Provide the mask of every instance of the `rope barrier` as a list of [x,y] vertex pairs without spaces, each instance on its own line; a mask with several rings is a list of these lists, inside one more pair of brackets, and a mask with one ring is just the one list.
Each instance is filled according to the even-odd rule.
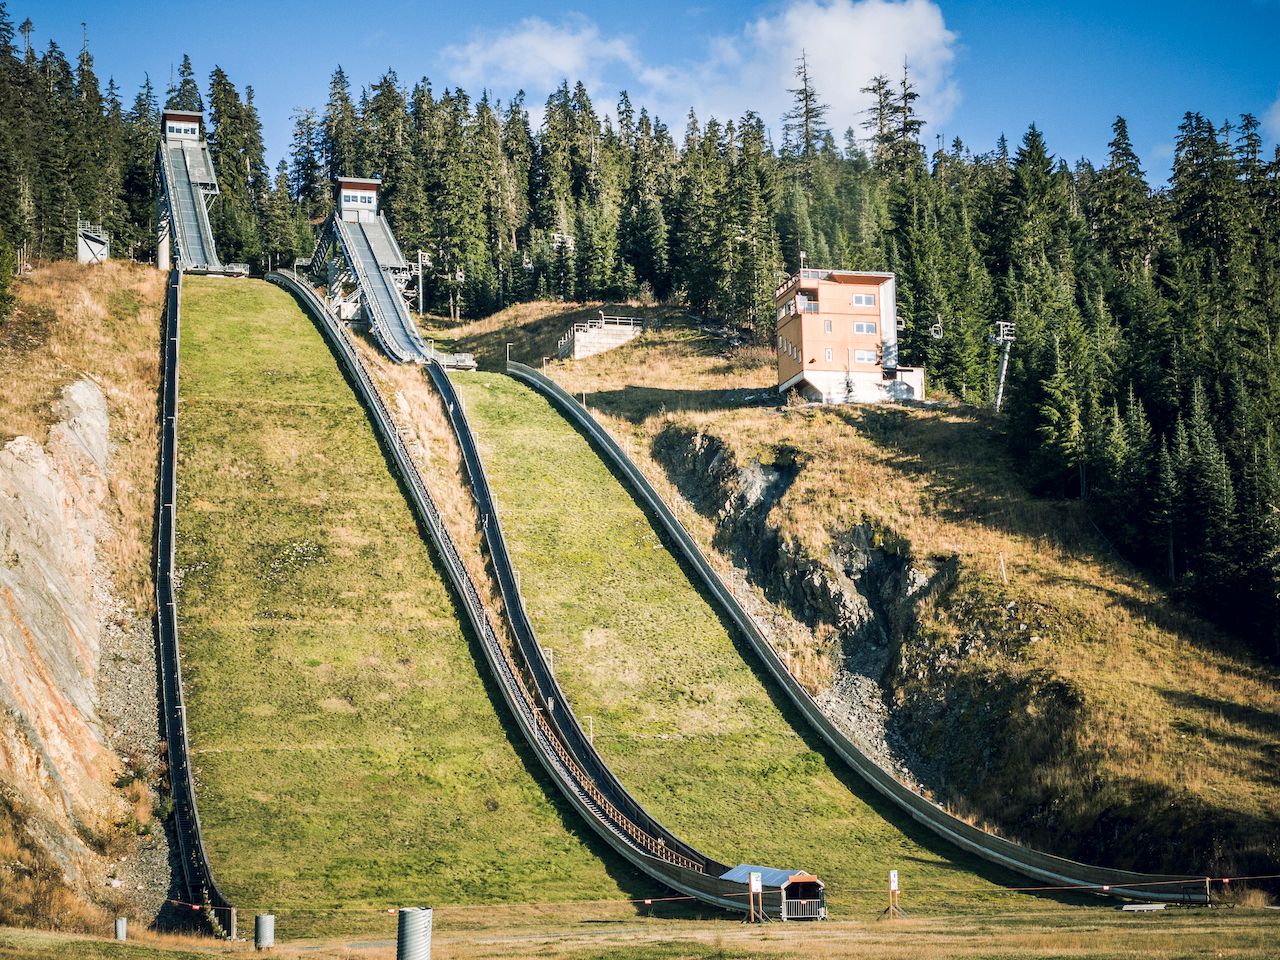
[[[482,907],[487,909],[583,906],[632,905],[649,906],[662,903],[697,901],[697,897],[685,895],[647,897],[507,902],[445,905],[457,907]],[[970,888],[925,885],[912,887],[913,891],[928,895],[947,894],[1011,894],[1090,891],[1109,892],[1111,885],[1107,884],[1047,886],[999,886],[987,891],[976,891]],[[1199,889],[1206,883],[1224,885],[1242,882],[1268,880],[1280,880],[1280,873],[1226,876],[1203,876],[1178,882],[1167,881],[1144,884],[1125,884],[1126,887],[1157,885],[1171,886],[1177,883]],[[392,907],[319,908],[311,912],[306,908],[293,908],[294,913],[320,912],[333,914],[342,913],[365,914],[395,914],[398,908]],[[871,887],[841,887],[843,893],[875,894],[883,893],[883,885]],[[164,902],[198,911],[205,909],[205,905],[169,898]],[[749,893],[729,893],[728,897],[747,897]],[[264,909],[253,912],[271,912]]]

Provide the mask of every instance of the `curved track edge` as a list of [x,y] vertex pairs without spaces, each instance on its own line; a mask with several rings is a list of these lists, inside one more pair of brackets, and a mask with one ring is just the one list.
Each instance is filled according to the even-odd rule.
[[748,612],[742,607],[707,560],[702,551],[646,477],[600,423],[560,385],[542,373],[522,363],[507,360],[507,373],[551,401],[591,442],[627,484],[633,494],[657,520],[677,550],[806,720],[857,774],[913,820],[959,848],[1016,873],[1049,884],[1136,900],[1185,903],[1208,903],[1204,877],[1150,874],[1084,864],[1030,848],[970,825],[903,784],[864,753],[821,709],[790,671]]
[[[527,664],[534,684],[533,692],[499,640],[488,611],[379,392],[343,326],[304,280],[289,271],[267,273],[266,279],[292,293],[317,324],[363,404],[377,436],[401,480],[415,516],[432,543],[510,713],[545,771],[574,809],[612,849],[645,874],[676,891],[726,911],[746,912],[747,885],[704,873],[704,868],[722,867],[681,842],[678,849],[667,847],[666,832],[630,797],[593,749],[581,751],[585,738],[576,720],[563,720],[571,712],[562,696],[554,699],[538,683],[545,678],[555,683],[548,670],[543,679],[536,660]],[[780,915],[779,890],[766,891],[765,906],[771,915]],[[656,848],[660,856],[647,851]]]

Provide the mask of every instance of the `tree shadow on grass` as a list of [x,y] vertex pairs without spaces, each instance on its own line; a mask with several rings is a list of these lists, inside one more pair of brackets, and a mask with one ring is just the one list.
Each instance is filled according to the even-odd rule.
[[775,407],[778,402],[776,394],[767,388],[736,388],[716,390],[681,390],[640,386],[629,386],[619,389],[587,393],[587,403],[589,407],[634,423],[641,423],[650,417],[664,413],[718,411],[748,407]]

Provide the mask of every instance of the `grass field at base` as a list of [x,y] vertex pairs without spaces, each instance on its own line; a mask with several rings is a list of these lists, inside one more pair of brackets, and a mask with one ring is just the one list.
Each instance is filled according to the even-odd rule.
[[249,925],[255,911],[275,912],[283,936],[386,929],[386,908],[404,905],[593,899],[648,895],[655,889],[616,861],[599,858],[603,847],[549,791],[523,743],[516,746],[485,685],[477,655],[361,408],[317,330],[286,293],[260,281],[188,277],[183,285],[179,436],[177,562],[182,653],[201,818],[216,879]]
[[[1024,915],[1011,912],[942,918],[922,916],[892,922],[838,921],[747,926],[733,920],[707,921],[636,918],[612,924],[578,923],[548,915],[540,922],[507,926],[498,919],[482,929],[458,931],[445,912],[437,915],[432,951],[433,960],[509,960],[520,956],[551,960],[809,960],[1134,960],[1198,960],[1205,957],[1250,960],[1275,957],[1274,944],[1280,917],[1274,910],[1170,910],[1156,914],[1123,914],[1100,908]],[[40,931],[0,928],[0,960],[43,960],[115,958],[122,960],[193,960],[216,957],[255,955],[251,942],[230,945],[209,940],[141,934],[139,942],[122,945],[108,941]],[[392,960],[396,953],[393,933],[359,941],[330,940],[299,942],[280,940],[269,956],[294,960]]]
[[1016,880],[940,842],[896,813],[819,742],[773,684],[765,680],[752,652],[739,644],[661,542],[645,515],[586,442],[544,399],[503,375],[471,374],[454,376],[486,463],[530,615],[541,643],[552,650],[555,670],[580,719],[591,715],[597,747],[621,779],[654,816],[705,854],[729,863],[747,862],[815,871],[826,883],[830,908],[836,916],[872,916],[883,900],[887,870],[898,869],[913,901],[938,911],[1016,899],[1018,909],[1033,909],[1046,901],[1008,895],[997,884]]

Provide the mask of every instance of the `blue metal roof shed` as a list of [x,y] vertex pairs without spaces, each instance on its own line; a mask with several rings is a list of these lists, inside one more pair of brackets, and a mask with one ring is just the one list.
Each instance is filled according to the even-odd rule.
[[721,880],[748,885],[751,873],[760,873],[763,887],[767,890],[777,890],[779,912],[782,919],[826,919],[826,913],[824,885],[820,879],[807,871],[746,864],[740,864],[721,875]]

